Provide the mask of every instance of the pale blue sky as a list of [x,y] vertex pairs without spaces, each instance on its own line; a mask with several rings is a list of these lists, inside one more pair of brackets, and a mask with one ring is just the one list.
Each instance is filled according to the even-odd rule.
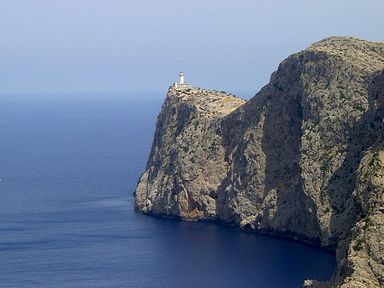
[[383,17],[384,0],[324,0],[320,1],[298,0],[241,0],[237,1],[217,0],[161,0],[0,0],[0,93],[19,92],[78,92],[91,91],[98,92],[121,91],[165,91],[171,83],[176,81],[179,70],[184,69],[187,80],[200,87],[231,91],[257,91],[269,81],[270,74],[275,70],[279,62],[292,53],[305,48],[313,42],[332,35],[347,35],[374,41],[384,41]]

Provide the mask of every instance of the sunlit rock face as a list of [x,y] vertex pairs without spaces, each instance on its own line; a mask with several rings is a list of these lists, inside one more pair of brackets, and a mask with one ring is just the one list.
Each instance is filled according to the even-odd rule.
[[144,173],[139,181],[136,191],[136,209],[148,214],[176,217],[189,220],[213,220],[240,227],[291,237],[329,247],[337,247],[338,268],[332,278],[327,284],[308,280],[304,283],[308,287],[384,287],[384,281],[384,159],[383,136],[384,96],[384,43],[374,43],[346,37],[331,37],[316,43],[308,48],[285,59],[271,77],[270,82],[248,102],[223,92],[200,89],[170,89],[158,118],[152,150]]
[[186,219],[215,219],[217,215],[216,199],[219,188],[228,170],[228,163],[225,159],[225,152],[221,130],[222,118],[246,102],[245,101],[223,92],[214,91],[197,88],[187,89],[176,89],[172,86],[168,92],[157,121],[156,130],[151,153],[147,164],[147,168],[140,180],[136,190],[136,208],[146,213],[167,216],[175,216]]

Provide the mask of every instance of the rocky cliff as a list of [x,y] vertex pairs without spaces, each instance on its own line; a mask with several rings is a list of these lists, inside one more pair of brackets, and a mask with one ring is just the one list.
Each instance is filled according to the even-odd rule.
[[316,43],[304,50],[285,59],[271,77],[270,83],[247,102],[226,93],[195,88],[184,90],[170,88],[158,118],[152,150],[144,173],[139,181],[136,191],[136,209],[144,213],[198,220],[213,220],[236,226],[300,239],[326,247],[337,247],[337,269],[328,283],[321,283],[310,280],[305,281],[305,287],[384,287],[384,149],[383,145],[384,89],[384,44],[343,37],[332,37]]

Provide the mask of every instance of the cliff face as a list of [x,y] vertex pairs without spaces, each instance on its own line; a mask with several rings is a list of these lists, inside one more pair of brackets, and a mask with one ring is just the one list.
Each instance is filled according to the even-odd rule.
[[196,88],[185,90],[170,88],[157,120],[156,130],[153,143],[146,170],[140,180],[136,190],[136,208],[146,213],[167,216],[175,216],[185,219],[216,219],[216,201],[219,188],[228,171],[228,163],[224,160],[225,152],[220,124],[223,118],[237,108],[245,103],[245,101],[223,92],[213,91]]
[[384,164],[383,133],[384,101],[384,44],[368,42],[351,38],[332,37],[316,43],[307,49],[289,57],[281,63],[268,84],[247,103],[226,93],[198,89],[186,90],[170,89],[157,122],[156,134],[146,170],[140,180],[136,192],[136,209],[151,214],[179,217],[185,219],[211,219],[242,227],[294,237],[327,246],[337,246],[338,268],[329,283],[306,282],[305,286],[376,287],[384,286]]

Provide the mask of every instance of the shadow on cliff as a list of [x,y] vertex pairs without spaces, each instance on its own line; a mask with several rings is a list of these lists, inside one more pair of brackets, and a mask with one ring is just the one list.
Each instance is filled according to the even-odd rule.
[[[316,209],[313,200],[304,193],[300,164],[301,156],[301,143],[303,116],[303,109],[301,104],[302,94],[304,90],[301,74],[301,60],[290,61],[280,65],[278,70],[272,75],[270,83],[266,86],[247,103],[224,120],[223,131],[224,145],[227,151],[226,160],[232,163],[231,170],[219,189],[219,208],[228,206],[228,198],[234,198],[240,193],[248,199],[256,208],[256,218],[254,226],[262,231],[303,240],[319,244],[320,230],[315,213]],[[261,165],[263,156],[265,160],[264,171],[260,175],[252,169],[252,165]],[[241,220],[239,215],[223,215],[230,221],[235,223]],[[249,147],[254,150],[256,154],[261,153],[254,158],[245,156]],[[225,190],[230,186],[230,192]],[[223,211],[218,211],[219,216]],[[253,160],[254,164],[248,162]]]
[[[302,155],[301,143],[302,137],[303,111],[302,103],[305,89],[301,78],[303,59],[286,62],[272,75],[271,82],[267,85],[248,102],[225,118],[222,126],[223,144],[226,148],[226,160],[233,166],[219,188],[217,215],[222,216],[224,222],[238,223],[241,219],[233,210],[222,212],[220,207],[228,207],[228,198],[235,199],[240,192],[257,205],[256,209],[262,209],[262,216],[256,218],[255,227],[264,231],[309,241],[315,244],[320,244],[323,237],[314,200],[306,194],[304,187],[300,164]],[[331,210],[330,230],[329,241],[324,241],[334,248],[343,230],[348,232],[362,214],[361,205],[353,198],[352,193],[356,187],[357,171],[365,150],[373,145],[377,140],[380,134],[384,111],[383,86],[379,88],[384,79],[384,70],[369,77],[368,101],[369,105],[368,109],[352,127],[344,127],[349,135],[345,158],[341,166],[334,172],[325,188],[320,191],[323,195],[322,199],[328,199]],[[258,199],[252,198],[257,192],[254,186],[249,186],[249,182],[259,175],[246,170],[248,160],[244,155],[249,145],[257,145],[257,141],[261,141],[261,149],[265,156],[264,188],[261,195]],[[254,135],[249,133],[257,129],[263,129],[261,140],[254,139]],[[263,121],[264,127],[256,128],[260,121]],[[309,57],[326,57],[320,53]]]
[[365,216],[361,204],[353,196],[353,192],[358,184],[357,180],[359,165],[366,149],[374,148],[374,144],[380,139],[382,131],[382,124],[384,113],[384,70],[376,73],[369,77],[368,92],[368,109],[352,127],[348,127],[349,142],[346,148],[346,155],[342,164],[333,174],[324,190],[328,197],[330,206],[332,210],[330,225],[330,242],[336,243],[341,236],[343,232],[349,233],[350,229],[355,225],[356,221]]
[[[304,89],[301,75],[303,64],[301,57],[297,62],[295,58],[281,66],[275,75],[280,75],[271,80],[271,90],[267,97],[268,106],[266,110],[262,142],[262,149],[265,155],[265,175],[263,219],[262,229],[268,230],[294,238],[298,237],[316,244],[320,243],[319,226],[316,216],[316,208],[313,200],[305,194],[300,164],[301,158],[301,144],[303,117],[302,97]],[[271,195],[276,204],[270,205],[267,200]]]

